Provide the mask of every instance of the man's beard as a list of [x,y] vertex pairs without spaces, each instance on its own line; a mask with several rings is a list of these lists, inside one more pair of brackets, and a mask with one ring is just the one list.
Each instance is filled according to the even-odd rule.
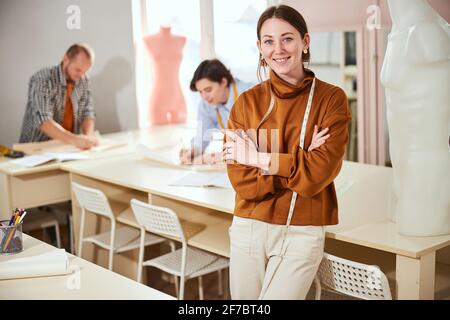
[[75,80],[71,78],[67,70],[68,68],[68,67],[67,65],[64,69],[63,67],[63,71],[66,79],[66,82],[75,82]]

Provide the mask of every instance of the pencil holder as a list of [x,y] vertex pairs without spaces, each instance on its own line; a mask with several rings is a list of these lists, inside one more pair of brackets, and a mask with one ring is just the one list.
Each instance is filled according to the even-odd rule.
[[9,226],[9,220],[4,220],[0,222],[0,254],[13,254],[21,252],[23,250],[22,227],[22,222],[17,224],[13,226]]

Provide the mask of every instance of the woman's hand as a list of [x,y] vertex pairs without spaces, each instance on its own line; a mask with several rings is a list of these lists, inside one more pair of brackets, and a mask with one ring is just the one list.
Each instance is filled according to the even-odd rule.
[[325,128],[325,129],[319,132],[318,131],[318,127],[319,126],[315,125],[313,134],[312,141],[308,149],[308,152],[312,151],[312,150],[317,148],[324,144],[326,140],[330,137],[330,136],[331,135],[326,133],[329,131],[329,128]]
[[204,153],[202,156],[202,162],[203,164],[214,165],[218,164],[222,162],[222,152],[214,152],[212,153]]
[[227,141],[223,146],[223,150],[222,154],[224,162],[230,161],[234,161],[240,164],[266,169],[268,168],[270,160],[269,154],[265,153],[260,153],[256,145],[250,137],[244,131],[240,131],[240,134],[234,131],[230,130],[225,130]]
[[[256,167],[264,170],[268,170],[270,163],[270,154],[259,152],[257,146],[249,136],[243,130],[239,133],[231,130],[225,130],[227,141],[223,146],[222,157],[225,162],[230,161],[245,165]],[[318,133],[318,126],[315,125],[311,144],[308,149],[309,152],[319,147],[327,141],[331,134],[327,134],[330,128],[326,128]]]
[[192,149],[181,149],[179,153],[179,156],[181,164],[192,164],[194,160],[194,150]]

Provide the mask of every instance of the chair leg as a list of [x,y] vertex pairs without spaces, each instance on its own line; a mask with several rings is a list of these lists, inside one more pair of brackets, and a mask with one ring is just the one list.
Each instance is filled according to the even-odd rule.
[[109,252],[109,258],[108,269],[112,271],[113,270],[113,266],[114,250],[114,243],[113,239],[110,243]]
[[56,223],[54,225],[56,237],[57,247],[60,248],[61,248],[61,239],[60,234],[59,225],[60,224]]
[[138,262],[137,278],[137,282],[141,283],[142,281],[143,261],[144,257],[145,245],[144,246],[145,240],[145,230],[141,230],[140,239],[139,255]]
[[114,220],[112,220],[111,223],[111,233],[110,238],[109,257],[109,270],[113,271],[113,260],[115,244],[115,239],[116,225]]
[[179,300],[183,300],[184,298],[185,279],[185,277],[183,274],[180,278],[180,289],[179,294],[178,296]]
[[229,268],[228,266],[225,270],[224,268],[224,276],[225,274],[224,281],[224,298],[225,300],[229,300],[231,299],[230,286],[229,272]]
[[175,274],[173,277],[175,289],[176,295],[177,293],[177,299],[179,296],[179,289],[178,278]]
[[43,242],[50,243],[51,243],[48,238],[49,238],[48,236],[48,232],[47,228],[46,228],[42,229],[43,238],[42,236]]
[[[177,298],[179,298],[179,291],[178,278],[175,274],[173,277],[174,280],[175,290]],[[176,250],[175,243],[173,241],[169,241],[169,245],[171,249],[171,252],[174,252]]]
[[175,274],[173,277],[175,289],[176,294],[176,298],[179,299],[179,289],[178,278]]
[[83,207],[81,210],[80,226],[79,235],[79,242],[78,251],[77,253],[80,258],[82,258],[82,254],[83,240],[84,227],[85,217],[85,210]]
[[198,282],[199,296],[199,300],[204,300],[203,284],[202,277],[203,276],[199,276],[198,278]]
[[109,259],[108,268],[111,272],[113,269],[113,260],[114,252],[113,247],[110,247],[109,252]]
[[217,271],[218,275],[218,295],[221,296],[223,295],[223,283],[222,270],[219,270]]
[[315,287],[315,300],[321,300],[321,286],[320,281],[317,275],[314,279]]
[[68,218],[69,234],[70,249],[71,253],[75,255],[76,254],[75,243],[74,231],[73,222],[73,218],[71,214]]

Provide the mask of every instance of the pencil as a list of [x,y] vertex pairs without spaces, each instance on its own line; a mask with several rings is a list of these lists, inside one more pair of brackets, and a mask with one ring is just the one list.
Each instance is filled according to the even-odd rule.
[[14,235],[18,225],[14,225],[14,227],[10,229],[10,231],[8,235],[8,237],[6,241],[2,250],[2,252],[6,253],[8,251],[6,251]]

